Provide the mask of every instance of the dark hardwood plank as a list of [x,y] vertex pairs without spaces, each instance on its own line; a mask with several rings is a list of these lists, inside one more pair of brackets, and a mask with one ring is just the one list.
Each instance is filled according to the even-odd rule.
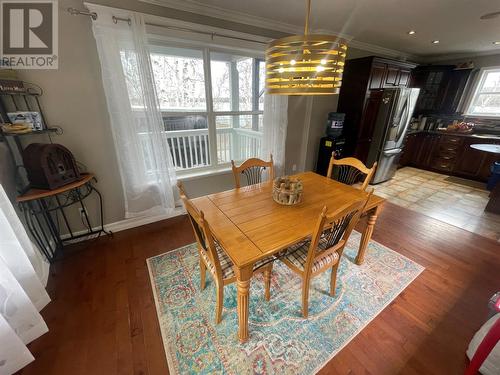
[[[465,350],[472,335],[487,318],[487,299],[497,290],[500,283],[500,259],[498,243],[398,206],[387,203],[375,228],[374,239],[423,265],[426,269],[413,283],[319,372],[326,374],[461,374],[466,367]],[[52,267],[48,290],[53,300],[42,313],[51,331],[28,346],[37,359],[19,373],[24,375],[39,374],[167,374],[168,370],[161,338],[145,259],[195,241],[186,217],[177,218],[118,233],[111,239],[104,238],[88,244],[86,249],[74,252]]]

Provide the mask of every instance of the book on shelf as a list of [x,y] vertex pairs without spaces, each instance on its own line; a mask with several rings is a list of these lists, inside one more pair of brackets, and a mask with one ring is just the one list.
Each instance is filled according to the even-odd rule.
[[25,93],[26,89],[23,83],[23,81],[16,80],[12,80],[0,79],[0,93],[13,93],[11,92]]

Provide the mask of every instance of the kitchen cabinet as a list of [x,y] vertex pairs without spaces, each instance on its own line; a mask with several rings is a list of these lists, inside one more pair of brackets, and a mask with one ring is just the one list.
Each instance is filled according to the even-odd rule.
[[472,69],[454,69],[451,73],[442,104],[442,108],[439,110],[443,114],[452,114],[459,113],[463,112],[464,108],[462,108],[463,103],[464,93],[469,84],[470,79],[472,71]]
[[445,114],[451,114],[460,113],[462,109],[461,106],[464,92],[468,84],[472,69],[455,69],[455,65],[430,65],[426,66],[418,66],[412,72],[410,82],[410,87],[416,87],[421,89],[420,95],[415,108],[414,115]]
[[421,168],[429,168],[434,152],[436,146],[439,141],[439,135],[430,133],[419,133],[417,139],[417,146],[415,150],[416,152],[415,158],[414,165]]
[[460,160],[453,172],[462,176],[484,181],[488,179],[491,173],[490,169],[493,163],[498,160],[498,156],[494,154],[490,154],[471,148],[470,145],[479,143],[484,144],[500,144],[500,140],[471,138],[464,139]]
[[[485,156],[484,154],[484,159],[476,179],[483,181],[487,181],[489,178],[491,174],[491,168],[494,162],[498,161],[498,155],[492,154],[486,154]],[[500,142],[493,142],[496,144],[500,144]]]
[[457,161],[458,155],[461,149],[462,145],[463,138],[459,136],[445,135],[437,135],[438,139],[438,143],[437,146],[434,150],[431,161],[430,168],[433,169],[444,172],[449,172],[453,170]]
[[416,133],[412,133],[414,134],[408,134],[405,139],[403,145],[403,151],[402,151],[400,159],[399,164],[401,167],[410,165],[412,161],[413,156],[416,152],[418,134]]
[[447,65],[443,66],[420,66],[414,69],[410,86],[420,88],[420,92],[415,109],[414,115],[423,114],[425,115],[440,112],[449,77],[454,66],[452,65]]
[[490,168],[493,162],[497,160],[498,156],[481,152],[470,147],[471,144],[484,143],[489,143],[500,144],[500,140],[496,139],[480,138],[464,135],[456,135],[422,132],[409,135],[400,162],[400,166],[412,166],[433,171],[481,181],[486,181],[490,175]]
[[407,87],[408,86],[411,75],[411,71],[410,69],[406,69],[402,68],[399,70],[398,81],[398,86],[405,87]]
[[470,148],[470,145],[473,144],[478,143],[478,140],[474,138],[466,138],[463,143],[460,154],[460,159],[457,163],[454,169],[455,173],[472,178],[478,177],[480,173],[483,164],[486,158],[486,153]]
[[[386,75],[386,64],[378,63],[374,62],[372,66],[370,72],[370,79],[369,88],[370,90],[383,88],[384,84],[384,80]],[[348,60],[347,64],[350,64]]]
[[370,90],[388,88],[403,87],[407,87],[411,73],[411,66],[400,66],[401,62],[393,61],[385,59],[378,59],[376,57],[371,67],[369,88]]
[[417,64],[378,57],[371,56],[363,58],[347,60],[343,75],[343,82],[340,92],[337,109],[341,113],[345,113],[344,128],[344,135],[346,139],[345,150],[345,156],[355,156],[365,163],[373,133],[373,127],[377,114],[378,102],[381,97],[381,90],[387,88],[408,87],[411,71]]

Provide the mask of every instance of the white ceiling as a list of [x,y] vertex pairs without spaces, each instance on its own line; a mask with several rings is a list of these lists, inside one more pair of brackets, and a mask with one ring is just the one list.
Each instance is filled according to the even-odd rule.
[[[312,0],[312,6],[310,26],[312,30],[320,30],[347,36],[360,43],[366,43],[414,55],[425,56],[435,55],[500,53],[500,45],[494,45],[493,41],[500,41],[500,17],[488,20],[480,20],[480,16],[487,13],[500,11],[500,0]],[[305,0],[144,0],[158,4],[226,19],[261,26],[271,26],[277,30],[289,32],[293,31],[297,32],[304,25],[305,9]],[[412,29],[418,32],[412,36],[408,35],[407,31]],[[440,40],[440,44],[431,44],[434,39]]]

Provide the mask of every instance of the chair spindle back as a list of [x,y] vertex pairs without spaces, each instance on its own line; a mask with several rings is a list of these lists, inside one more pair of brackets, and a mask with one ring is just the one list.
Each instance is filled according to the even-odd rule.
[[269,162],[256,158],[252,158],[248,159],[242,163],[239,167],[236,166],[233,160],[231,161],[232,165],[232,169],[235,182],[235,187],[237,188],[241,187],[240,174],[245,176],[247,185],[251,185],[256,184],[262,182],[263,174],[265,170],[269,169],[269,179],[272,181],[274,178],[274,171],[273,158],[271,153]]
[[350,157],[339,159],[335,159],[333,153],[330,162],[327,177],[347,185],[353,185],[357,183],[361,183],[361,190],[365,190],[368,184],[371,180],[376,168],[377,162],[373,164],[372,168],[368,168],[358,159]]

